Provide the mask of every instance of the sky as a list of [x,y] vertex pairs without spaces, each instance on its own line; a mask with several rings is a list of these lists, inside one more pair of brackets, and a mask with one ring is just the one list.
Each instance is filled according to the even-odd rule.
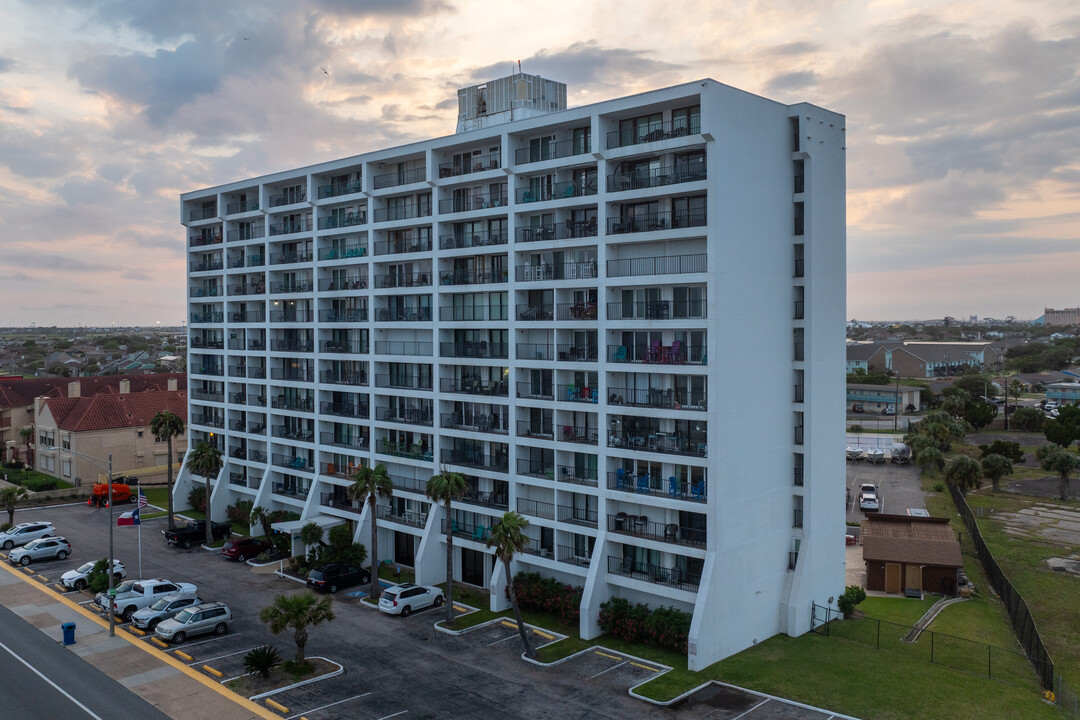
[[179,325],[185,316],[185,230],[180,224],[179,197],[182,192],[451,133],[456,121],[456,88],[509,74],[512,66],[567,83],[571,107],[707,77],[785,103],[810,102],[847,115],[848,319],[873,320],[982,316],[1035,318],[1047,307],[1080,306],[1080,7],[1072,0],[912,2],[903,0],[691,2],[556,0],[534,3],[451,0],[51,0],[0,0],[0,326]]

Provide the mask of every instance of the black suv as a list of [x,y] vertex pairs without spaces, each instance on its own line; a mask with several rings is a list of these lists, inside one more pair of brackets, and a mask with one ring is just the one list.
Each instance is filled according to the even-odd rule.
[[315,568],[310,571],[306,580],[306,586],[323,592],[336,593],[338,589],[367,583],[371,580],[370,572],[366,569],[344,563],[329,563]]

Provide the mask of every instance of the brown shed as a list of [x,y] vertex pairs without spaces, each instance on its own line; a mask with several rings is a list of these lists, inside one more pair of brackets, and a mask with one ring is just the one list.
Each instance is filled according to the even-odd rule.
[[861,534],[868,590],[901,593],[908,591],[930,592],[951,595],[956,593],[958,573],[962,566],[961,549],[947,518],[917,517],[902,515],[873,515],[862,521]]

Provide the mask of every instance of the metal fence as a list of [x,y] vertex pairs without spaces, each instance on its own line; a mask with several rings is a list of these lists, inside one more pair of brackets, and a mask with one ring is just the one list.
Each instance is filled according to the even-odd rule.
[[910,658],[948,667],[1016,685],[1029,685],[1031,681],[1031,670],[1026,657],[1020,652],[929,630],[918,631],[916,627],[863,616],[849,618],[841,622],[829,622],[840,619],[840,614],[834,609],[814,605],[815,633],[835,637],[876,649],[897,653]]

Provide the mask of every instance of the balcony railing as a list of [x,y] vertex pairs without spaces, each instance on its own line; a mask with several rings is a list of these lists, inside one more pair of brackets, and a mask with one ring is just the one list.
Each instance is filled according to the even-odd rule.
[[369,451],[369,438],[361,435],[350,437],[330,432],[320,432],[320,444],[324,445],[360,451]]
[[517,463],[517,474],[544,479],[554,480],[555,476],[555,468],[551,465],[547,465],[543,462],[530,460],[526,458],[518,458]]
[[235,323],[263,323],[265,320],[265,314],[261,311],[251,311],[235,312],[230,314],[230,322]]
[[192,366],[190,371],[194,374],[212,376],[224,376],[224,369],[222,366],[208,365],[204,365],[199,367]]
[[356,275],[346,277],[342,279],[324,278],[319,281],[319,287],[320,291],[337,291],[348,290],[367,289],[368,285],[368,280],[366,276]]
[[385,355],[426,356],[431,356],[433,352],[433,343],[429,341],[375,341],[375,353]]
[[440,321],[464,322],[487,321],[499,321],[504,322],[508,320],[506,305],[463,305],[443,306],[439,308]]
[[561,321],[595,321],[597,318],[597,307],[595,302],[579,302],[577,303],[562,303],[558,304],[556,318]]
[[595,195],[597,191],[595,180],[585,184],[573,181],[558,182],[548,187],[530,188],[518,188],[516,192],[516,203],[528,203]]
[[505,268],[479,268],[469,271],[464,270],[446,271],[440,272],[439,277],[440,284],[445,286],[485,284],[494,283],[503,283],[507,281],[507,273]]
[[303,500],[306,500],[310,492],[310,486],[300,485],[289,483],[280,483],[274,482],[271,491],[275,494],[292,497]]
[[314,442],[315,438],[315,430],[302,428],[278,425],[272,427],[272,434],[274,437],[305,442]]
[[265,367],[257,366],[248,366],[247,371],[247,378],[254,379],[266,379],[266,371]]
[[381,208],[376,208],[374,212],[374,219],[375,223],[428,217],[432,214],[430,204],[410,203],[409,204],[397,205]]
[[700,130],[700,117],[687,119],[685,118],[673,121],[642,123],[632,127],[622,128],[607,133],[607,148],[611,149],[699,134]]
[[462,466],[495,471],[504,473],[508,471],[508,457],[504,454],[492,456],[478,451],[443,449],[440,455],[440,462]]
[[310,293],[314,289],[311,280],[301,279],[285,282],[275,282],[270,284],[270,294],[276,294],[299,293]]
[[418,234],[413,236],[399,239],[382,241],[376,242],[374,246],[374,252],[376,256],[391,254],[402,254],[424,252],[428,252],[432,250],[432,243],[430,237],[420,237]]
[[554,504],[540,501],[522,498],[517,498],[517,512],[521,514],[544,519],[554,520],[556,508]]
[[440,249],[459,249],[503,245],[508,244],[508,234],[505,230],[494,231],[464,232],[440,236]]
[[697,592],[700,584],[700,574],[683,572],[679,567],[668,568],[637,561],[628,556],[621,557],[608,556],[608,574],[623,576],[656,584],[672,587],[690,592]]
[[596,260],[594,259],[578,262],[567,262],[559,264],[520,265],[515,268],[515,273],[517,282],[587,279],[597,278]]
[[613,217],[608,220],[608,235],[644,232],[660,231],[672,229],[699,227],[707,226],[707,213],[703,210],[698,211],[684,211],[647,213],[630,217]]
[[302,470],[305,472],[315,472],[315,469],[310,462],[306,458],[299,455],[282,455],[275,452],[271,458],[271,463],[279,467],[288,468],[291,470]]
[[323,402],[320,406],[320,410],[322,414],[331,415],[342,417],[360,419],[369,419],[369,405],[366,401],[361,403],[343,402],[338,403],[330,402]]
[[672,274],[704,273],[707,268],[707,255],[703,253],[688,255],[660,256],[640,258],[614,259],[607,261],[607,277],[629,277]]
[[591,152],[589,143],[587,139],[569,139],[548,144],[521,148],[515,150],[515,164],[524,164],[574,156]]
[[424,390],[432,390],[432,385],[431,378],[427,376],[414,375],[406,376],[402,375],[380,374],[376,374],[375,379],[376,387],[387,388],[415,389]]
[[568,425],[558,425],[556,428],[558,440],[565,443],[574,443],[596,445],[598,441],[598,431],[596,427]]
[[213,203],[213,207],[202,208],[191,210],[189,213],[189,222],[194,222],[202,220],[211,219],[215,218],[217,214],[217,207],[216,203]]
[[557,549],[557,558],[559,561],[583,567],[587,567],[591,565],[592,558],[590,553],[583,548],[579,551],[576,547],[559,545]]
[[455,358],[489,358],[504,359],[508,357],[508,345],[500,343],[490,343],[486,341],[462,341],[458,342],[440,342],[440,356]]
[[523,420],[517,421],[517,427],[516,432],[517,436],[549,440],[554,440],[553,422],[551,418],[547,418],[541,421]]
[[595,528],[598,526],[598,514],[596,510],[571,506],[559,505],[558,510],[558,521]]
[[508,508],[508,498],[504,483],[497,483],[496,490],[481,490],[477,487],[470,487],[460,499],[460,502],[506,511]]
[[559,361],[578,362],[596,362],[598,358],[598,348],[594,345],[559,344],[557,347],[557,356]]
[[703,365],[707,364],[707,347],[703,345],[692,345],[686,346],[676,340],[669,346],[664,346],[657,343],[650,345],[608,345],[608,362],[623,363],[668,364],[696,364]]
[[252,394],[247,396],[247,405],[253,407],[265,407],[265,397],[257,395]]
[[538,321],[547,322],[554,319],[553,304],[548,303],[539,305],[521,304],[517,304],[517,321]]
[[270,265],[305,263],[311,262],[314,258],[312,253],[308,251],[272,253],[270,256]]
[[439,178],[454,177],[489,170],[501,168],[501,152],[495,152],[486,155],[472,156],[464,156],[458,161],[439,163]]
[[398,273],[383,273],[375,275],[375,287],[383,289],[388,288],[400,288],[425,287],[431,285],[431,274],[427,272],[411,273],[412,274]]
[[433,412],[431,406],[421,407],[411,407],[385,406],[376,408],[376,417],[378,421],[424,426],[433,426]]
[[209,272],[222,270],[224,266],[221,259],[213,260],[196,263],[191,264],[191,272]]
[[647,474],[639,475],[622,471],[607,472],[607,485],[608,489],[637,494],[658,497],[667,497],[686,501],[707,502],[706,484],[703,480],[692,482],[675,480],[674,475],[666,479],[660,477],[652,478]]
[[209,287],[198,287],[190,288],[190,296],[194,298],[209,297],[216,297],[224,295],[223,289],[213,286]]
[[516,350],[516,358],[520,360],[544,360],[549,361],[554,359],[553,346],[549,344],[535,343],[517,343]]
[[220,230],[214,232],[200,233],[189,237],[190,247],[198,247],[222,243],[222,234]]
[[422,167],[418,167],[374,176],[373,181],[373,186],[376,190],[424,181],[426,175],[426,168]]
[[518,228],[517,241],[522,243],[546,241],[561,239],[568,239],[594,237],[598,235],[598,222],[596,217],[580,221],[567,220],[561,223],[544,224]]
[[332,493],[320,493],[320,505],[346,511],[360,511],[363,505],[358,501],[350,500],[347,495],[336,495]]
[[306,189],[302,187],[298,188],[288,188],[279,193],[269,195],[268,202],[271,208],[301,203],[306,201]]
[[259,283],[247,284],[248,285],[240,284],[230,286],[228,291],[230,296],[253,295],[264,294],[266,289],[264,283],[260,282]]
[[440,428],[504,435],[508,434],[508,423],[505,412],[501,415],[473,413],[464,416],[460,413],[445,413],[440,416]]
[[224,320],[224,312],[205,312],[203,313],[192,313],[190,317],[190,322],[193,324],[199,324],[222,323]]
[[383,322],[420,322],[431,321],[432,315],[430,307],[414,307],[412,308],[379,308],[376,312],[376,321]]
[[581,386],[560,384],[557,388],[558,391],[557,396],[560,401],[575,402],[593,404],[598,403],[598,389]]
[[321,374],[321,382],[331,384],[337,384],[355,386],[367,386],[368,382],[367,373],[359,371],[352,371],[324,370]]
[[310,413],[314,412],[314,398],[303,398],[291,397],[282,395],[272,399],[272,407],[276,409],[287,409]]
[[325,309],[319,311],[319,319],[321,322],[334,323],[363,323],[368,321],[368,312],[367,308],[345,308],[341,309]]
[[248,241],[258,239],[265,237],[265,227],[260,220],[254,223],[242,225],[240,228],[227,231],[226,237],[228,242]]
[[271,339],[270,347],[272,351],[305,352],[314,352],[314,342],[309,340],[285,339]]
[[592,487],[597,487],[598,483],[598,472],[594,469],[577,468],[570,466],[560,465],[558,468],[557,479],[562,482]]
[[335,247],[323,248],[319,253],[319,260],[330,260],[356,258],[366,257],[367,253],[367,245],[358,243]]
[[646,169],[623,173],[612,174],[607,177],[607,188],[608,192],[653,188],[688,182],[704,181],[707,176],[704,166],[698,169],[680,168],[670,166],[660,168]]
[[658,432],[645,435],[641,435],[626,433],[608,435],[608,447],[650,452],[707,458],[707,445],[704,441],[688,440],[679,435],[670,433]]
[[361,192],[362,188],[361,180],[344,182],[335,182],[327,185],[319,186],[317,191],[318,199],[323,199]]
[[428,515],[425,513],[407,510],[398,510],[392,506],[382,505],[376,505],[376,517],[381,520],[386,520],[406,525],[417,528],[424,528],[426,524]]
[[268,226],[270,236],[274,236],[308,232],[312,230],[311,223],[305,217],[298,220],[286,220],[275,223],[270,223]]
[[[544,400],[554,400],[552,384],[541,384],[528,381],[517,382],[517,398]],[[517,357],[521,358],[520,351]]]
[[190,341],[190,347],[193,349],[223,349],[224,345],[223,341],[219,339],[204,339],[197,337],[192,337]]
[[[455,519],[451,519],[450,524],[452,534],[456,537],[483,543],[486,541],[490,534],[491,526],[463,522]],[[444,517],[441,522],[441,532],[445,534],[447,526],[447,521]],[[496,519],[492,517],[492,525]]]
[[203,390],[193,390],[191,393],[191,398],[195,400],[215,402],[224,402],[225,398],[223,392],[214,392]]
[[654,408],[680,410],[707,410],[707,395],[703,390],[689,391],[684,388],[646,388],[626,388],[609,386],[608,405],[622,405],[630,407]]
[[312,310],[294,309],[290,310],[271,311],[269,319],[273,323],[309,323],[313,321],[314,317],[314,313]]
[[702,547],[706,546],[707,534],[705,529],[682,527],[674,523],[665,523],[649,521],[646,515],[631,515],[621,512],[617,514],[608,514],[607,518],[608,526],[608,531],[646,539],[697,547]]
[[366,211],[342,213],[318,218],[317,225],[319,230],[331,229],[349,227],[368,223]]
[[804,426],[800,425],[798,426],[794,426],[794,443],[798,445],[804,444]]
[[488,382],[482,381],[478,378],[463,377],[459,379],[451,378],[442,378],[440,382],[441,393],[460,393],[479,396],[508,397],[507,385],[506,381]]
[[506,189],[504,186],[501,191],[489,193],[481,193],[462,195],[439,199],[439,213],[444,214],[463,212],[470,212],[485,209],[503,207],[507,206],[508,202]]
[[332,354],[366,354],[369,349],[367,342],[359,340],[347,340],[327,341],[322,344],[321,349],[323,353]]
[[803,300],[795,300],[794,303],[794,319],[799,320],[804,319],[805,315],[804,307],[805,307]]
[[192,422],[194,424],[222,429],[225,427],[225,422],[223,417],[203,414],[204,415],[193,415]]
[[677,319],[695,319],[707,317],[707,304],[704,300],[686,301],[676,301],[663,300],[647,302],[609,302],[607,306],[607,318],[611,320],[650,319],[656,320]]

